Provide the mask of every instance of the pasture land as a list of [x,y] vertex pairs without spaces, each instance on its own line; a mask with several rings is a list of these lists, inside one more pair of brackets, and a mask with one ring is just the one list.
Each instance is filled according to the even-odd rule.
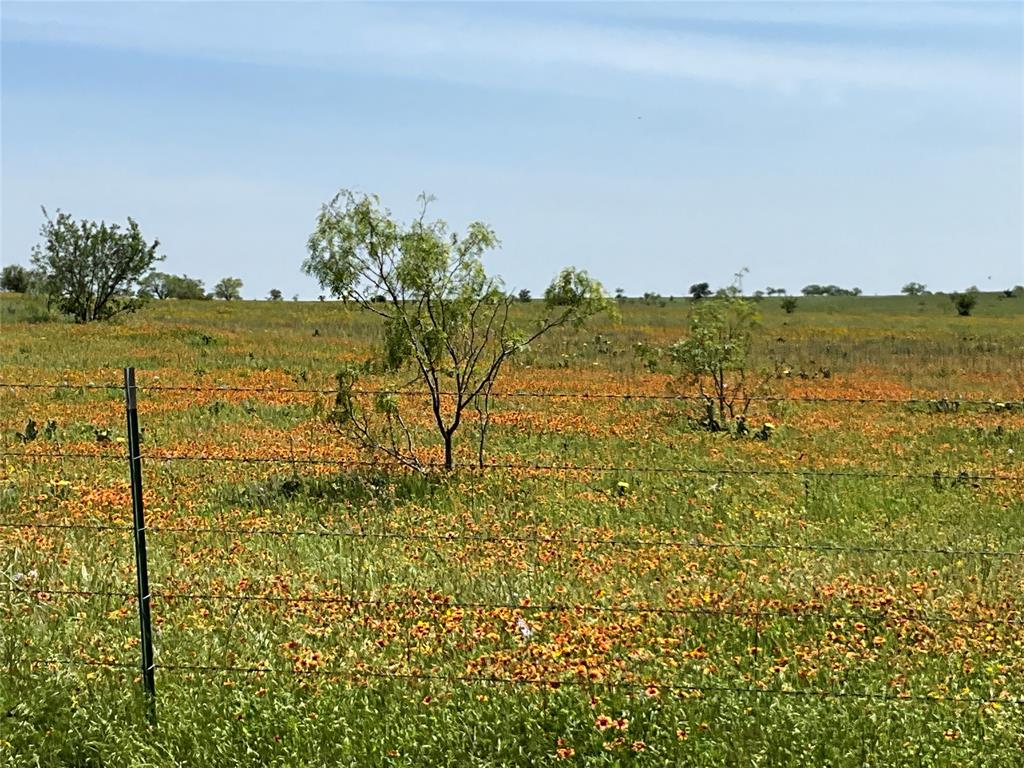
[[[665,346],[683,335],[688,302],[622,303],[621,316],[552,335],[517,360],[498,382],[486,467],[424,477],[370,462],[327,422],[335,369],[364,355],[378,333],[371,318],[335,303],[158,302],[116,325],[37,322],[38,309],[15,297],[0,298],[0,666],[0,764],[22,766],[261,765],[523,765],[1008,766],[1024,762],[1024,301],[985,294],[971,318],[956,317],[947,297],[802,299],[792,315],[767,298],[754,354],[769,396],[751,406],[750,424],[775,423],[768,441],[697,429],[689,387],[656,358],[647,366],[635,345]],[[138,683],[138,634],[120,369],[138,368],[156,657],[157,726],[149,726]],[[471,422],[462,435],[460,462],[475,460]]]

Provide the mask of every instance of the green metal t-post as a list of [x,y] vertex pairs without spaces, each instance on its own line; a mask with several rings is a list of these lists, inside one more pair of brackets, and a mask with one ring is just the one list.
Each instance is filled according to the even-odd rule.
[[154,664],[150,603],[151,599],[148,581],[148,569],[142,487],[142,467],[137,406],[137,392],[134,367],[124,368],[124,383],[127,423],[127,445],[130,470],[134,544],[137,581],[137,598],[139,619],[142,681],[147,701],[147,710],[150,721],[156,723],[156,708]]

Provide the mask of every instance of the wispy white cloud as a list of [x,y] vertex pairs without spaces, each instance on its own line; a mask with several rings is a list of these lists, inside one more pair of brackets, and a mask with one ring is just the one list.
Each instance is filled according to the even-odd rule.
[[615,15],[681,20],[689,19],[774,25],[801,25],[874,29],[914,28],[925,29],[947,28],[962,29],[966,27],[981,28],[1003,27],[1022,24],[1022,9],[1020,3],[1010,0],[972,0],[968,2],[948,2],[944,0],[829,0],[785,2],[778,0],[749,0],[745,2],[698,2],[631,4],[622,6],[615,4],[604,6],[606,12]]
[[795,44],[654,30],[612,28],[576,23],[549,25],[516,22],[502,25],[482,25],[474,20],[449,19],[443,25],[430,20],[416,22],[397,20],[388,25],[386,36],[378,29],[369,28],[360,43],[377,58],[435,67],[439,71],[473,62],[498,66],[513,64],[520,68],[567,66],[606,72],[687,79],[753,87],[762,86],[787,90],[809,86],[906,88],[947,90],[951,88],[977,89],[1012,85],[1018,74],[1011,61],[1003,65],[986,59],[871,46]]
[[[477,13],[472,7],[370,6],[268,3],[264,4],[46,6],[4,5],[4,37],[8,40],[57,41],[262,64],[358,70],[495,85],[556,87],[597,74],[665,78],[788,91],[817,88],[828,95],[847,88],[921,89],[939,91],[1004,92],[1021,84],[1019,55],[998,57],[980,51],[955,53],[892,45],[814,42],[703,34],[674,23],[672,30],[613,23],[603,14],[593,20],[549,21],[536,14]],[[1012,17],[1014,12],[1001,5],[973,7],[921,4],[782,4],[683,4],[677,13],[724,17],[827,20],[838,25],[868,18],[910,24],[962,21],[985,24]]]

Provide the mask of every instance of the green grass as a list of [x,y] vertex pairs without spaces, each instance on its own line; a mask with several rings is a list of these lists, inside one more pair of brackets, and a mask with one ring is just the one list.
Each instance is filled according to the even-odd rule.
[[[157,671],[157,725],[149,725],[139,687],[137,626],[131,597],[59,592],[132,593],[135,581],[130,531],[0,527],[0,764],[17,766],[268,765],[533,765],[560,762],[583,765],[998,766],[1019,764],[1024,741],[1024,651],[1020,597],[1024,583],[1024,406],[1023,301],[985,294],[971,318],[957,318],[947,297],[803,298],[791,316],[765,298],[756,361],[770,372],[768,391],[844,398],[973,397],[1012,405],[965,404],[954,413],[923,404],[757,403],[750,418],[779,425],[768,442],[700,431],[685,400],[509,397],[497,399],[487,456],[496,463],[618,467],[588,471],[469,470],[425,478],[395,470],[299,463],[312,456],[351,459],[357,455],[325,420],[327,394],[142,390],[140,398]],[[97,459],[4,458],[0,464],[0,522],[127,526],[131,513],[122,443],[97,443],[97,429],[122,436],[122,392],[79,385],[120,382],[120,365],[138,366],[141,385],[327,387],[339,363],[364,356],[379,332],[370,318],[332,303],[158,302],[112,326],[29,322],[23,299],[2,297],[1,380],[75,385],[27,390],[0,387],[0,449],[10,452],[103,454]],[[648,370],[632,351],[637,342],[664,346],[683,334],[689,302],[677,299],[662,306],[625,301],[619,319],[552,336],[509,370],[501,384],[514,391],[607,391],[664,394],[673,383],[669,369]],[[162,453],[279,459],[262,463],[159,461]],[[57,422],[57,432],[24,444],[15,436],[28,419]],[[459,460],[474,458],[464,439]]]

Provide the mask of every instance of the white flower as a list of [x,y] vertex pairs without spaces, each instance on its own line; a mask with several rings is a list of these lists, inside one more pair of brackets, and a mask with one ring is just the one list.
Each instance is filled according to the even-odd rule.
[[521,617],[517,619],[516,625],[518,629],[522,635],[524,639],[529,639],[533,635],[533,631],[524,619]]

